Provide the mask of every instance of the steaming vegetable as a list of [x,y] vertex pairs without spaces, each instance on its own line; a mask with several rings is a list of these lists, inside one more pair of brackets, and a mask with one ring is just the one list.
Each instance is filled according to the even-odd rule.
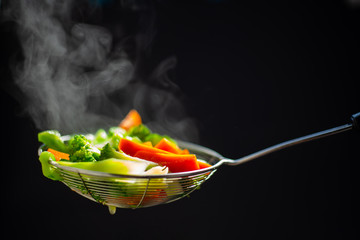
[[63,141],[59,132],[55,130],[47,130],[49,131],[44,131],[39,133],[38,136],[38,140],[43,143],[47,145],[46,146],[50,148],[55,149],[61,152],[69,153],[69,149],[68,148]]
[[182,150],[173,142],[172,142],[166,138],[162,138],[155,146],[155,148],[156,148],[176,154],[180,154],[189,153],[187,152]]
[[141,161],[129,160],[110,158],[102,161],[92,162],[78,162],[60,161],[59,163],[64,166],[67,166],[82,169],[102,172],[116,174],[143,174],[150,164],[149,162]]
[[97,145],[105,143],[109,138],[107,132],[103,129],[99,129],[94,136],[94,137],[93,141],[92,141],[94,145]]
[[[65,166],[88,170],[96,171],[115,174],[140,174],[144,173],[147,169],[157,165],[150,162],[139,159],[128,157],[129,160],[112,158],[107,159],[102,161],[90,162],[78,162],[62,161],[58,161],[59,165]],[[42,165],[42,171],[44,176],[49,178],[53,180],[61,180],[61,176],[54,170],[49,163],[49,160],[55,161],[55,158],[52,152],[45,151],[40,154],[40,161]]]
[[199,166],[197,162],[196,156],[192,154],[177,154],[173,153],[157,148],[148,146],[143,144],[139,144],[122,138],[119,145],[119,149],[129,155],[157,163],[162,166],[167,166],[171,172],[177,172],[190,171],[199,169]]
[[158,166],[157,164],[149,161],[145,161],[141,159],[129,156],[123,152],[116,151],[113,147],[110,146],[110,144],[106,144],[101,150],[100,160],[104,160],[112,158],[117,159],[132,161],[139,162],[143,162],[147,164],[147,169],[149,169],[153,167]]
[[140,125],[142,122],[142,120],[140,114],[134,109],[130,111],[124,119],[120,122],[119,127],[124,128],[122,129],[128,130],[133,127]]
[[66,160],[70,160],[69,158],[69,154],[57,151],[53,149],[49,148],[48,147],[47,151],[53,154],[55,158],[56,161],[60,161],[61,159]]
[[95,134],[89,134],[85,135],[79,134],[70,136],[70,140],[65,142],[58,131],[53,130],[43,131],[38,134],[38,138],[40,142],[44,143],[44,151],[40,156],[40,161],[42,165],[43,174],[48,177],[54,180],[59,180],[59,176],[53,170],[49,164],[49,160],[56,161],[61,165],[66,166],[70,166],[83,169],[122,174],[162,174],[169,172],[179,172],[195,170],[212,166],[205,162],[197,160],[196,156],[192,154],[186,149],[181,149],[173,139],[165,135],[161,135],[152,132],[149,128],[142,124],[140,115],[133,109],[117,127],[111,127],[108,132],[103,129],[99,129]]
[[160,142],[164,138],[175,144],[176,144],[176,141],[170,137],[166,135],[160,135],[156,133],[152,133],[152,131],[147,127],[143,124],[141,124],[131,128],[126,132],[124,136],[136,137],[137,138],[143,142],[152,142],[150,143],[154,146]]
[[[58,131],[51,130],[38,133],[38,140],[44,144],[39,159],[41,163],[43,175],[48,178],[57,181],[62,181],[76,192],[99,203],[108,205],[110,212],[114,215],[116,207],[129,207],[136,208],[142,205],[149,206],[173,200],[174,189],[177,189],[175,194],[179,196],[190,186],[198,186],[198,179],[187,180],[183,183],[177,180],[167,180],[162,176],[151,178],[119,177],[107,176],[100,183],[97,176],[93,174],[80,173],[78,169],[123,175],[164,175],[170,173],[189,171],[210,167],[211,165],[202,160],[198,160],[194,154],[190,154],[187,149],[181,149],[175,140],[167,136],[154,133],[141,122],[141,116],[135,111],[131,111],[119,125],[108,130],[100,129],[94,134],[78,134],[70,136],[62,137]],[[72,172],[70,169],[53,166],[57,164],[64,167],[76,168]],[[110,187],[104,195],[102,187]],[[101,187],[95,187],[98,183]]]
[[100,150],[91,144],[89,140],[83,135],[75,135],[70,139],[68,147],[69,149],[70,157],[70,161],[75,162],[94,162],[100,159]]
[[122,159],[122,157],[125,157],[125,154],[121,153],[117,151],[112,147],[111,147],[109,143],[107,143],[101,150],[100,160],[108,159],[109,158],[113,158]]
[[54,161],[55,161],[55,158],[53,154],[47,151],[45,151],[40,154],[39,159],[41,163],[42,167],[42,172],[44,176],[50,179],[57,181],[62,179],[60,174],[53,168],[51,166],[49,163],[49,160]]
[[198,160],[199,168],[201,169],[209,167],[210,167],[212,166],[208,163],[202,160]]
[[126,132],[125,136],[136,137],[140,139],[143,143],[145,141],[146,137],[148,137],[151,133],[150,129],[145,126],[146,125],[141,124],[136,126],[135,126],[131,128]]

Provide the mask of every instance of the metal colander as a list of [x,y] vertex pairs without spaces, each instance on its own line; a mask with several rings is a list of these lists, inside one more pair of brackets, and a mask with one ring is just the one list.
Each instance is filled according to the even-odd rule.
[[[193,171],[160,175],[120,175],[80,169],[61,165],[56,162],[49,160],[55,171],[60,174],[63,183],[77,193],[93,201],[109,206],[110,213],[114,214],[117,207],[120,208],[143,208],[171,202],[182,198],[188,195],[195,190],[213,174],[222,164],[233,165],[238,165],[282,149],[298,144],[349,130],[359,128],[360,112],[351,116],[352,123],[333,128],[280,143],[241,158],[234,160],[225,158],[218,153],[210,149],[195,144],[179,141],[179,146],[187,149],[192,153],[196,155],[198,159],[202,159],[213,165],[207,168]],[[39,155],[42,151],[43,147],[39,147]]]
[[[77,193],[93,201],[109,206],[110,212],[114,213],[116,207],[121,208],[143,208],[171,202],[182,198],[188,195],[195,190],[216,171],[217,167],[213,166],[205,169],[188,172],[164,174],[165,175],[123,175],[106,173],[75,168],[61,165],[56,162],[50,160],[50,163],[54,169],[61,177],[64,184]],[[198,158],[204,160],[213,165],[219,162],[219,160],[224,159],[221,155],[207,148],[189,143],[179,142],[180,146],[197,155]],[[38,152],[41,153],[42,149],[41,147]]]

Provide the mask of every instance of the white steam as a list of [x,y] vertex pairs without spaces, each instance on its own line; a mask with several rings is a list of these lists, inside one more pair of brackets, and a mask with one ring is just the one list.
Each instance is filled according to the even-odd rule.
[[[178,88],[167,78],[167,71],[175,66],[176,62],[173,57],[161,63],[147,79],[140,79],[136,76],[139,53],[130,58],[125,46],[127,37],[117,37],[126,35],[122,29],[121,23],[115,23],[117,34],[116,40],[113,33],[114,29],[110,30],[106,27],[73,20],[74,8],[82,7],[87,11],[99,11],[87,1],[53,0],[41,1],[25,0],[13,1],[8,12],[17,23],[19,36],[22,47],[23,59],[16,67],[14,73],[15,82],[26,97],[25,105],[26,111],[32,118],[39,129],[57,129],[64,133],[92,131],[100,127],[104,128],[117,124],[130,108],[136,108],[154,130],[187,140],[194,140],[197,134],[192,120],[186,117],[184,108],[180,100],[176,98],[174,92]],[[144,36],[145,33],[153,34],[152,30],[146,29],[134,37],[138,44],[133,52],[138,53],[145,47],[138,45],[143,43],[149,45],[144,39],[151,39],[153,36]],[[123,1],[125,7],[144,11],[144,6],[136,8],[127,1]]]

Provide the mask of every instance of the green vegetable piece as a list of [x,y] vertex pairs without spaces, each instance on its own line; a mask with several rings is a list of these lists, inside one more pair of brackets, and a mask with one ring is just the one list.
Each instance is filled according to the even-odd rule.
[[127,136],[128,137],[124,137],[127,139],[137,143],[141,143],[142,145],[143,141],[137,137],[133,137]]
[[111,158],[102,161],[92,162],[77,162],[61,161],[57,162],[61,165],[87,170],[97,171],[102,172],[116,174],[140,174],[144,173],[148,165],[147,163],[140,161],[134,161]]
[[108,143],[102,148],[100,156],[100,160],[102,160],[112,158],[123,159],[127,159],[123,157],[125,155],[117,151]]
[[[59,161],[58,163],[61,165],[81,169],[101,172],[113,174],[132,175],[132,174],[139,175],[144,174],[148,167],[147,161],[134,161],[119,159],[110,158],[102,161],[90,162],[79,162]],[[127,197],[135,195],[138,196],[144,192],[146,184],[144,184],[145,179],[132,180],[128,178],[117,178],[110,178],[107,180],[113,179],[114,182],[113,185],[115,187],[112,194],[116,195],[120,197]],[[156,187],[160,184],[155,183]],[[91,176],[89,176],[89,177],[91,181]],[[98,198],[92,194],[92,196]],[[83,190],[86,191],[86,189]]]
[[96,133],[93,142],[94,145],[105,143],[107,140],[108,142],[108,136],[107,132],[103,129],[99,129]]
[[147,136],[152,133],[151,132],[150,129],[145,126],[146,125],[141,124],[137,126],[135,126],[131,128],[127,131],[126,136],[137,137],[142,141],[144,141]]
[[153,147],[154,146],[161,141],[162,138],[165,138],[177,145],[176,141],[170,137],[166,135],[161,135],[154,133],[153,133],[149,135],[145,138],[144,142],[149,141],[152,143]]
[[112,158],[126,160],[138,162],[141,162],[147,164],[146,170],[147,170],[153,167],[157,166],[159,165],[153,162],[149,161],[148,161],[130,156],[122,152],[116,151],[112,146],[111,148],[110,144],[106,144],[102,149],[101,151],[100,160],[104,160]]
[[87,149],[82,149],[78,151],[77,151],[69,156],[70,161],[75,162],[92,162],[97,161],[100,155],[98,152],[93,152]]
[[61,152],[69,153],[69,149],[61,138],[61,136],[59,132],[54,130],[47,130],[49,131],[44,131],[39,133],[38,136],[38,140],[43,143],[48,147]]
[[178,145],[176,141],[174,139],[167,135],[164,135],[161,137],[165,138],[171,142],[177,145]]
[[117,134],[114,134],[111,138],[109,142],[110,146],[113,148],[117,149],[119,145],[120,139],[123,137]]
[[89,140],[83,135],[75,135],[69,140],[70,161],[75,162],[93,162],[99,160],[100,154],[100,150],[91,144]]
[[126,137],[130,137],[134,138],[130,140],[135,141],[137,137],[141,142],[145,142],[150,141],[154,147],[162,138],[165,138],[172,142],[176,144],[176,141],[168,136],[166,135],[161,135],[154,133],[152,133],[150,129],[143,124],[139,124],[141,125],[135,126],[133,127],[128,130],[124,136]]
[[123,136],[126,132],[127,131],[119,127],[111,127],[108,131],[108,136],[111,137],[115,135]]
[[154,133],[153,133],[149,135],[145,138],[145,142],[150,141],[154,147],[163,137],[161,135]]
[[49,161],[55,161],[55,158],[53,154],[49,152],[45,151],[41,153],[39,157],[40,163],[41,161],[43,175],[48,178],[56,181],[58,180],[62,180],[62,178],[59,173],[57,173],[55,169],[49,164]]

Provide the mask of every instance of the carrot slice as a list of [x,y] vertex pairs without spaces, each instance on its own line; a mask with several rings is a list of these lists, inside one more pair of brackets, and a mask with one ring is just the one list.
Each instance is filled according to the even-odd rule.
[[171,153],[177,154],[181,154],[182,152],[182,150],[174,143],[165,138],[162,138],[154,147],[162,150],[167,151]]
[[135,154],[135,158],[136,157],[157,163],[162,166],[167,166],[171,172],[175,173],[176,172],[182,172],[195,170],[199,169],[199,165],[195,155],[191,154],[187,155],[182,155],[169,153],[163,154],[165,153],[160,153],[144,151],[139,151]]
[[189,150],[187,149],[183,149],[180,154],[190,154]]
[[147,146],[153,147],[152,142],[151,141],[147,141],[147,142],[142,143]]
[[128,155],[140,158],[157,163],[163,166],[167,166],[171,172],[177,172],[190,171],[199,169],[199,165],[196,156],[192,154],[176,154],[160,149],[142,144],[133,142],[127,139],[121,139],[119,143],[119,149]]
[[141,116],[140,115],[135,109],[131,110],[121,122],[120,121],[119,127],[124,128],[122,129],[128,130],[132,127],[140,125],[142,122]]
[[60,161],[61,159],[68,160],[69,160],[69,154],[65,153],[49,148],[48,147],[47,151],[53,154],[55,158],[56,161]]
[[198,161],[199,167],[201,169],[209,167],[213,166],[207,163],[202,161]]
[[144,144],[132,142],[133,141],[123,138],[121,138],[119,144],[119,150],[120,150],[127,154],[131,156],[133,156],[139,151],[145,151],[153,153],[163,153],[168,154],[169,152],[159,149],[155,148],[151,146],[148,146]]

